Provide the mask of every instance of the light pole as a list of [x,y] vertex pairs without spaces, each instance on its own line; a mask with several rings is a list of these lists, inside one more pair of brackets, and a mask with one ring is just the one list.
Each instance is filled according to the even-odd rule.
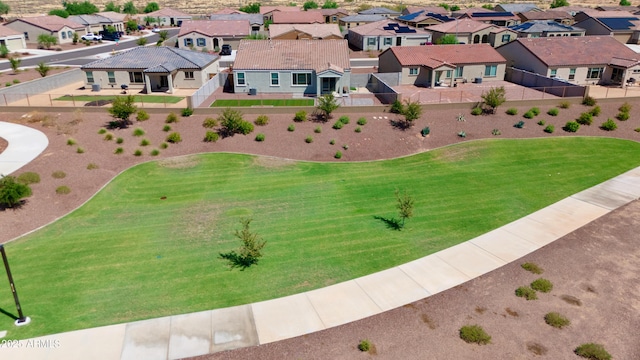
[[29,317],[25,317],[22,311],[17,292],[14,283],[10,269],[5,250],[3,244],[0,244],[0,252],[2,256],[4,264],[10,285],[11,289],[16,305],[19,317],[15,322],[15,326],[23,326],[29,324],[31,320]]

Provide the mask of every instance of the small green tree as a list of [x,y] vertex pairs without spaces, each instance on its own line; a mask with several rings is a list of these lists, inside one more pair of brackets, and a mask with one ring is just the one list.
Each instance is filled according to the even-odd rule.
[[622,6],[629,6],[632,4],[627,0],[620,0],[619,5]]
[[231,268],[239,267],[243,270],[253,265],[258,263],[259,259],[263,256],[262,251],[266,244],[256,233],[251,232],[250,227],[251,219],[243,219],[239,219],[242,225],[242,230],[236,230],[234,235],[241,240],[241,245],[237,251],[233,250],[229,252],[219,254],[220,258],[226,260]]
[[168,39],[169,35],[169,34],[167,30],[163,30],[158,33],[159,37],[159,41],[164,42]]
[[397,189],[395,195],[397,200],[397,204],[396,206],[399,211],[399,215],[402,220],[401,227],[404,227],[406,219],[413,217],[414,202],[414,198],[405,191],[401,194]]
[[303,4],[303,9],[306,11],[310,9],[316,9],[318,8],[318,4],[314,1],[311,0],[307,1]]
[[0,58],[7,58],[10,52],[10,51],[6,45],[2,44],[0,44]]
[[253,124],[244,120],[242,112],[228,108],[226,108],[221,115],[217,119],[221,126],[221,135],[227,137],[232,136],[236,134],[242,134],[246,135],[250,133],[254,130]]
[[18,69],[21,63],[21,59],[20,59],[16,57],[9,57],[9,59],[10,65],[14,73],[14,74],[18,72]]
[[402,115],[404,115],[407,128],[412,126],[413,122],[421,116],[422,112],[422,108],[418,102],[413,102],[407,99],[404,106],[402,111]]
[[506,101],[506,91],[504,87],[505,86],[497,87],[498,88],[493,87],[488,91],[483,93],[481,96],[485,105],[491,109],[491,113],[495,114],[497,108],[501,105]]
[[145,46],[147,43],[147,38],[141,36],[136,40],[136,44],[139,46]]
[[144,13],[149,13],[160,10],[158,3],[154,2],[149,2],[144,9]]
[[133,15],[138,13],[138,11],[133,2],[134,1],[129,1],[123,5],[122,11],[123,13]]
[[251,3],[243,7],[240,7],[239,10],[246,13],[259,13],[260,11],[260,3]]
[[0,179],[0,204],[1,204],[7,207],[12,208],[17,205],[20,205],[22,199],[31,195],[31,189],[28,185],[20,183],[16,181],[15,177],[11,176],[2,176]]
[[322,8],[323,9],[337,9],[338,7],[338,5],[336,1],[332,0],[327,0],[323,3]]
[[72,43],[75,45],[78,43],[79,39],[79,34],[76,32],[73,33]]
[[340,107],[335,98],[333,94],[329,93],[319,97],[318,100],[318,105],[316,106],[317,110],[321,113],[324,119],[327,119],[331,118],[331,113]]
[[134,32],[138,30],[138,25],[136,21],[134,20],[130,20],[125,23],[126,30],[129,32]]
[[569,4],[567,0],[554,0],[550,5],[551,8],[556,8],[560,7],[569,6]]
[[459,42],[457,36],[454,34],[447,34],[437,39],[436,42],[437,45],[454,44],[458,44]]
[[10,10],[10,6],[7,4],[1,1],[0,2],[0,18],[4,18],[5,17],[3,16],[8,14]]
[[118,120],[118,126],[121,128],[125,128],[132,123],[129,118],[133,114],[137,111],[137,106],[133,103],[135,103],[135,97],[132,95],[125,96],[117,96],[114,100],[110,109],[108,110],[112,117]]
[[38,45],[43,47],[47,49],[51,49],[52,46],[57,44],[57,39],[55,36],[48,34],[43,34],[45,33],[38,35],[37,39]]
[[44,62],[40,62],[36,67],[37,72],[42,76],[40,77],[46,77],[49,71],[50,71],[50,67],[46,64]]
[[50,11],[49,11],[48,15],[53,15],[58,16],[64,18],[68,18],[70,14],[65,10],[63,9],[54,9]]
[[144,22],[146,26],[151,26],[149,25],[157,22],[157,18],[153,16],[145,16],[143,19]]
[[119,5],[114,4],[113,0],[112,2],[111,0],[110,2],[106,4],[104,10],[105,12],[110,11],[119,13],[121,10],[121,6]]

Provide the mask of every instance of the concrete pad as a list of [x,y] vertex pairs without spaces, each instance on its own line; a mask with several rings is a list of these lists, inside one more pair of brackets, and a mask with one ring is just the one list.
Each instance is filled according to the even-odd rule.
[[212,332],[213,338],[210,352],[215,352],[258,345],[259,343],[252,312],[251,305],[243,305],[228,308],[218,309],[211,311],[212,321]]
[[506,264],[506,262],[492,255],[473,244],[469,242],[465,242],[441,251],[435,254],[438,257],[469,277],[473,278],[482,275]]
[[44,133],[29,127],[18,124],[4,122],[0,122],[0,137],[4,138],[8,143],[8,147],[0,155],[0,174],[4,175],[8,175],[16,171],[37,157],[41,152],[45,150],[48,145],[48,139]]
[[[527,218],[534,220],[542,224],[545,228],[562,237],[592,221],[608,211],[609,210],[575,199],[569,198],[545,208],[527,216]],[[571,201],[580,203],[580,205],[575,207],[573,213],[569,211],[571,207],[563,206],[563,202],[566,206],[566,201]]]
[[628,192],[633,192],[628,185],[618,181],[615,182],[611,181],[606,183],[600,184],[573,195],[572,198],[576,199],[595,205],[602,207],[609,210],[613,210],[630,202],[636,199],[638,197]]
[[211,311],[171,316],[169,348],[169,359],[174,359],[190,357],[207,354],[209,353],[211,347],[212,331],[212,318]]
[[355,281],[349,281],[307,292],[308,297],[320,318],[327,328],[337,326],[383,312],[382,310],[364,291]]
[[433,254],[411,262],[403,264],[398,267],[416,282],[422,286],[428,293],[432,295],[451,288],[470,280],[471,278]]
[[632,195],[636,197],[640,197],[640,177],[633,176],[628,174],[623,174],[606,182],[606,184],[611,183],[613,184],[615,189],[619,190],[621,192],[626,193]]
[[404,272],[396,267],[356,279],[355,280],[358,284],[381,309],[385,311],[405,305],[429,296],[429,292],[426,290]]
[[538,221],[532,219],[528,217],[524,217],[500,228],[505,231],[513,234],[537,245],[537,246],[542,247],[556,240],[562,236]]
[[260,344],[263,344],[298,336],[322,330],[326,328],[306,294],[303,293],[285,297],[252,304],[253,315]]
[[539,246],[500,228],[470,240],[471,243],[506,262],[511,262],[532,252],[538,249]]
[[127,324],[121,358],[121,360],[156,359],[167,359],[170,335],[170,317],[165,317],[130,323]]

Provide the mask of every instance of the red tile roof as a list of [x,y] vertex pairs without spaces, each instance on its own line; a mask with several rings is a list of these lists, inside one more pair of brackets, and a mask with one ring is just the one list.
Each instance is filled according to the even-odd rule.
[[426,27],[425,30],[438,32],[443,33],[472,33],[492,27],[495,27],[495,25],[489,24],[474,20],[470,19],[462,19],[455,21],[451,21],[439,24]]
[[296,6],[260,6],[260,14],[267,14],[275,11],[276,12],[300,12],[303,10],[302,9]]
[[456,45],[440,45],[397,47],[393,47],[385,51],[391,51],[398,60],[402,66],[427,66],[432,68],[444,65],[448,65],[500,63],[506,63],[506,59],[488,44],[460,44]]
[[340,30],[338,24],[327,24],[323,23],[321,24],[271,24],[269,28],[269,37],[272,39],[295,30],[296,31],[302,32],[307,34],[313,38],[321,39],[333,35],[342,38],[342,35]]
[[45,15],[47,16],[25,17],[16,19],[7,23],[8,25],[14,22],[19,21],[27,23],[32,25],[38,27],[51,31],[56,32],[60,30],[66,26],[72,29],[84,29],[84,26],[68,19],[53,15]]
[[[348,32],[358,34],[362,36],[397,36],[398,34],[395,30],[389,29],[390,30],[384,29],[391,23],[399,23],[394,20],[385,19],[385,20],[378,21],[350,28]],[[401,35],[407,36],[409,38],[415,36],[423,37],[426,35],[431,34],[423,29],[418,29],[407,25],[399,24],[410,29],[416,30],[416,33],[402,33]]]
[[350,68],[349,51],[347,40],[326,40],[322,41],[312,40],[241,40],[233,66],[234,70],[313,70],[319,72],[331,69],[342,72]]
[[4,25],[0,25],[0,37],[5,37],[9,36],[22,35],[22,33],[14,30]]
[[251,31],[251,27],[248,20],[190,20],[188,21],[183,21],[178,36],[183,36],[193,32],[212,37],[216,36],[225,37],[245,37],[249,35]]
[[278,11],[273,13],[273,24],[303,24],[322,23],[326,23],[321,11],[317,10],[308,10],[310,11],[290,12],[282,12]]
[[572,16],[568,12],[560,10],[548,10],[544,11],[529,11],[518,14],[524,21],[529,20],[544,20],[567,19],[572,19]]

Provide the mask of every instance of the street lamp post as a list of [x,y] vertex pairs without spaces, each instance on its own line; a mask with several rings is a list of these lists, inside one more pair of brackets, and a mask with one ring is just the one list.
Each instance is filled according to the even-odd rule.
[[3,244],[0,244],[0,252],[2,256],[4,264],[10,285],[11,289],[16,305],[18,313],[19,318],[15,322],[15,326],[20,326],[27,325],[31,321],[29,317],[25,317],[22,311],[17,292],[14,283],[10,269],[5,250]]

